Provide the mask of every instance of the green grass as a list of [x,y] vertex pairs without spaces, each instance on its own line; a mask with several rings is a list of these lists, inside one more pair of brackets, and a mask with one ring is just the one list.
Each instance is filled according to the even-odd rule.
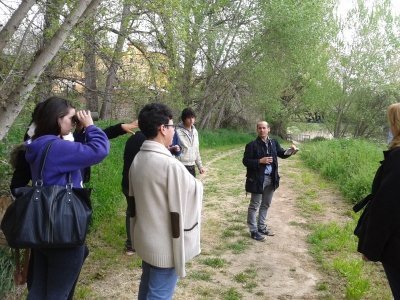
[[333,140],[318,142],[313,142],[302,145],[302,150],[298,153],[306,165],[318,171],[322,176],[330,181],[334,182],[350,203],[354,203],[360,200],[370,193],[371,185],[373,177],[379,165],[379,161],[383,159],[382,151],[386,149],[386,145],[369,142],[363,140],[347,139],[341,139],[339,140]]
[[221,268],[225,266],[226,264],[226,260],[218,257],[216,258],[206,258],[203,262],[205,265],[210,266],[214,268]]
[[224,299],[229,300],[239,300],[243,298],[243,295],[238,291],[234,288],[231,288],[225,292],[224,295]]
[[10,291],[14,287],[13,278],[13,272],[15,268],[15,262],[12,256],[11,255],[10,250],[6,247],[2,247],[4,248],[0,248],[0,299],[3,299],[2,294],[6,291]]
[[204,149],[217,148],[224,146],[240,145],[244,145],[255,138],[255,132],[247,133],[249,132],[243,132],[232,130],[226,130],[223,129],[219,130],[205,130],[199,131],[200,150]]
[[211,281],[211,275],[207,273],[199,272],[195,272],[193,273],[189,273],[187,277],[191,279],[206,281]]

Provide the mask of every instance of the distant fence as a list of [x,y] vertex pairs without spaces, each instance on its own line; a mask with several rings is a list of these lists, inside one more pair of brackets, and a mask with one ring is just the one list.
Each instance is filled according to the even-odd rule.
[[311,138],[310,139],[310,135],[296,134],[288,134],[287,136],[287,140],[290,141],[305,142],[310,142]]

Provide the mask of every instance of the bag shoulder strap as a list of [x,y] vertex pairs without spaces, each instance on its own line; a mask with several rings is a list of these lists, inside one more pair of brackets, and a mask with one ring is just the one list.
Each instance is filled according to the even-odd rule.
[[39,175],[38,180],[37,180],[35,185],[37,186],[38,185],[42,186],[43,184],[43,177],[42,177],[45,161],[49,150],[51,145],[54,141],[55,140],[52,140],[48,142],[47,143],[44,150],[43,150],[40,163],[39,171]]
[[[38,186],[38,185],[42,186],[43,184],[43,177],[42,177],[45,161],[47,157],[47,155],[51,145],[55,140],[52,140],[46,143],[48,144],[45,145],[45,149],[43,150],[40,163],[39,174],[38,180],[37,180],[35,185]],[[68,180],[67,181],[67,186],[72,187],[72,182],[71,175],[70,171],[67,176]]]

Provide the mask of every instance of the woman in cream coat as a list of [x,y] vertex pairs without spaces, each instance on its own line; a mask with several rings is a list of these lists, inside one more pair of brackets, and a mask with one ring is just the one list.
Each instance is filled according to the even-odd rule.
[[131,218],[132,245],[142,260],[143,268],[138,299],[171,299],[179,276],[185,276],[185,263],[200,253],[200,233],[203,186],[199,180],[195,179],[179,161],[173,157],[167,148],[171,143],[174,133],[175,126],[172,122],[172,113],[168,107],[160,103],[154,103],[144,106],[139,115],[139,128],[147,138],[133,162],[129,171],[130,185],[129,192],[130,196]]

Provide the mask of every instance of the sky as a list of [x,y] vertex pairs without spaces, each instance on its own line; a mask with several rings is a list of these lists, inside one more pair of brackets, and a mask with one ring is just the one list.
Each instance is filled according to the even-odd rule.
[[[9,11],[10,10],[5,7],[6,6],[14,8],[18,7],[22,0],[0,0],[0,24],[4,24],[9,16]],[[352,4],[352,0],[338,0],[340,4],[339,5],[339,12],[343,12],[344,13],[350,8]],[[397,15],[400,15],[400,0],[391,0],[392,5],[393,9],[393,13]],[[369,0],[364,0],[367,1]]]
[[[343,13],[347,11],[352,5],[352,1],[348,0],[338,0],[340,4],[339,5],[339,12],[342,11]],[[400,0],[391,0],[393,11],[392,11],[394,15],[400,15]],[[368,2],[368,0],[365,1]]]

